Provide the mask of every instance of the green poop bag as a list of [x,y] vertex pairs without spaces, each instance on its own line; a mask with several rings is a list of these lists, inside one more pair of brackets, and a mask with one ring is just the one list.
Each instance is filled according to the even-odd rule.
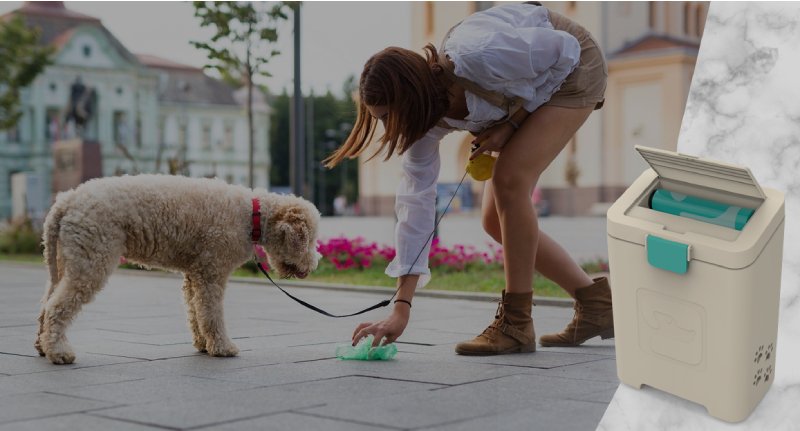
[[340,345],[336,347],[336,357],[343,360],[390,360],[394,358],[397,353],[397,346],[393,343],[376,347],[371,347],[375,336],[369,335],[359,341],[355,347],[349,344],[345,345]]

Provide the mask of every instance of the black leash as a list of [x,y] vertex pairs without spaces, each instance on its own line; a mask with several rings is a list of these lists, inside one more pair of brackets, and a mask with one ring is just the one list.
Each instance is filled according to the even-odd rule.
[[[273,285],[290,298],[307,308],[329,317],[336,318],[350,317],[362,314],[383,307],[388,306],[399,291],[399,286],[390,298],[365,309],[351,314],[339,315],[335,315],[315,306],[292,295],[282,288],[274,281],[263,267],[260,262],[256,261],[257,265],[259,269]],[[411,267],[406,275],[410,274],[411,270],[417,262],[423,252],[425,247],[432,238],[438,226],[458,192],[468,172],[465,172],[442,213],[436,221],[433,230],[424,244],[422,248],[411,265]]]
[[391,298],[374,305],[363,310],[355,313],[343,315],[335,315],[306,302],[292,295],[275,283],[270,276],[264,269],[260,263],[257,263],[259,269],[268,279],[268,280],[282,292],[290,298],[307,308],[329,317],[338,318],[356,316],[378,308],[384,307],[390,304],[392,299],[396,296],[397,291],[393,294]]

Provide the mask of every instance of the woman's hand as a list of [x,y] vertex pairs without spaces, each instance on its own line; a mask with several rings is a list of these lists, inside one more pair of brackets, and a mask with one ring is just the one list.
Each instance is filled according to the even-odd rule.
[[484,152],[501,151],[502,149],[514,133],[515,129],[511,123],[507,122],[502,122],[500,123],[488,128],[479,134],[472,142],[472,146],[479,145],[471,154],[469,158],[471,160]]
[[374,335],[373,347],[380,345],[382,339],[386,337],[386,344],[392,343],[402,334],[408,323],[410,315],[410,307],[403,303],[396,303],[395,308],[388,318],[378,322],[367,322],[359,324],[354,331],[352,341],[353,347],[363,338],[371,334]]

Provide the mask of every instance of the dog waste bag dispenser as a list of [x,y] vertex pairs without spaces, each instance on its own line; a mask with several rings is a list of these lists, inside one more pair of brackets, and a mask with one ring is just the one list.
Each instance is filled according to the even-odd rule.
[[747,168],[702,159],[677,153],[637,146],[637,150],[651,167],[640,176],[610,208],[607,215],[609,259],[611,273],[618,375],[622,382],[636,388],[644,384],[703,405],[712,416],[733,423],[748,417],[774,381],[784,223],[784,198],[781,192],[760,187]]

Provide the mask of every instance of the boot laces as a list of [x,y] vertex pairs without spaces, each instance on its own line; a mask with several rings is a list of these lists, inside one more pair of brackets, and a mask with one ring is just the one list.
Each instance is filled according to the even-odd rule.
[[495,314],[495,319],[500,319],[503,311],[503,304],[502,300],[498,300],[498,305]]
[[495,320],[488,326],[484,330],[479,337],[484,337],[490,340],[494,340],[495,336],[496,335],[503,318],[503,304],[502,300],[498,300],[498,305],[495,314]]

